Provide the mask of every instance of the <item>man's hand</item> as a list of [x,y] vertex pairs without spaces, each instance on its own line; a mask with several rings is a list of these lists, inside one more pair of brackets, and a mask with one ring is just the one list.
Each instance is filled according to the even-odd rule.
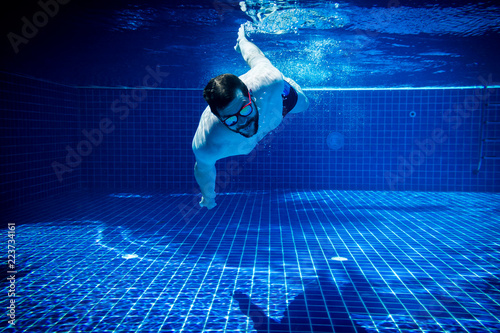
[[242,24],[239,29],[238,34],[237,42],[234,48],[238,53],[242,53],[241,52],[239,44],[241,40],[246,40],[245,30],[245,26],[246,25]]
[[253,68],[259,64],[263,64],[265,62],[266,65],[272,65],[270,61],[266,58],[263,52],[253,43],[247,39],[246,34],[246,27],[249,22],[241,25],[238,32],[237,44],[234,47],[236,51],[240,53],[247,64],[252,68]]
[[217,205],[215,201],[215,198],[208,198],[202,197],[202,199],[199,203],[199,204],[201,207],[205,207],[210,210],[211,209],[215,207]]

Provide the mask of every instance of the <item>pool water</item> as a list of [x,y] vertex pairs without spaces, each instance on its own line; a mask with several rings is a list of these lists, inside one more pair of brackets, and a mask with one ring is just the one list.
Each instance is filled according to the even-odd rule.
[[[499,7],[496,1],[364,1],[336,2],[311,0],[243,1],[156,0],[98,1],[29,0],[1,11],[0,28],[4,35],[0,60],[0,114],[2,133],[2,189],[4,250],[2,254],[2,332],[258,332],[500,332],[500,157]],[[240,25],[246,26],[246,34],[284,75],[298,81],[312,103],[308,111],[290,115],[249,154],[218,161],[217,206],[211,210],[199,208],[200,193],[193,174],[194,156],[190,147],[201,114],[206,107],[202,89],[211,78],[223,73],[243,74],[249,69],[234,47]]]
[[[189,194],[161,193],[79,192],[30,204],[7,213],[6,218],[15,221],[15,238],[17,246],[16,304],[17,314],[15,331],[22,332],[113,332],[395,332],[497,332],[500,328],[500,195],[493,193],[448,193],[345,191],[301,191],[273,190],[220,194],[217,208],[210,210],[186,210],[198,198]],[[249,298],[254,305],[249,311]]]
[[48,18],[45,25],[39,24],[36,35],[23,34],[23,28],[44,14],[37,0],[10,3],[0,23],[0,32],[11,37],[1,39],[0,70],[78,86],[141,86],[145,67],[159,65],[162,71],[171,74],[161,87],[178,88],[203,88],[211,77],[224,73],[244,74],[246,65],[234,48],[239,26],[246,23],[248,37],[256,43],[278,69],[304,87],[383,87],[474,86],[479,84],[478,79],[492,74],[496,83],[500,74],[500,65],[497,60],[500,26],[498,1],[440,0],[388,0],[378,1],[354,0],[347,2],[308,0],[247,1],[229,0],[134,0],[82,1],[61,1],[57,15]]

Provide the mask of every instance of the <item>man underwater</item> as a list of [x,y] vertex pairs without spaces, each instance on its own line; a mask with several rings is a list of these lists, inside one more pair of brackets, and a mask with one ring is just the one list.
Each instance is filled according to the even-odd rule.
[[232,74],[224,74],[211,79],[204,90],[203,95],[208,104],[202,115],[192,143],[192,148],[196,158],[194,173],[202,194],[200,206],[210,209],[216,206],[215,197],[216,171],[215,164],[217,160],[231,156],[249,154],[263,137],[273,130],[278,127],[287,113],[298,113],[307,109],[309,105],[308,99],[304,94],[301,88],[292,80],[283,76],[281,72],[271,64],[260,49],[246,38],[243,24],[239,30],[235,50],[241,53],[243,58],[250,67],[249,71],[239,77]]

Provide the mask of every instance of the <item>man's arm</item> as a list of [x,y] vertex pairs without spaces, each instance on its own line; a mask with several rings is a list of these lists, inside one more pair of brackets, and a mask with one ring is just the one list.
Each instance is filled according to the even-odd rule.
[[215,199],[216,195],[215,191],[216,173],[215,163],[208,163],[200,162],[197,157],[197,161],[195,164],[194,172],[195,178],[200,188],[202,195],[202,199],[199,204],[203,207],[207,207],[209,210],[216,206]]
[[251,42],[246,38],[245,33],[244,25],[241,25],[239,29],[238,34],[237,43],[235,47],[235,50],[241,53],[244,59],[251,68],[255,68],[254,67],[260,64],[267,64],[271,65],[271,62],[267,59],[263,53],[255,44]]
[[216,206],[215,199],[216,168],[215,167],[216,161],[222,158],[220,154],[221,148],[218,137],[220,136],[217,127],[225,125],[219,125],[219,121],[210,111],[208,106],[202,114],[197,130],[193,138],[192,145],[192,149],[196,159],[194,170],[195,178],[199,186],[203,197],[200,202],[200,206],[210,209]]

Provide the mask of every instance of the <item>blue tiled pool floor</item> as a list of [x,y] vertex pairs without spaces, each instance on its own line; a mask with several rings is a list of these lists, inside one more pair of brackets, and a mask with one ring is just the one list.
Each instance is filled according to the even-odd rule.
[[218,206],[210,211],[197,209],[195,195],[146,193],[109,193],[69,195],[19,209],[7,218],[16,225],[16,330],[20,332],[134,332],[479,332],[500,332],[500,195],[479,193],[356,192],[350,191],[276,192],[225,193],[218,197]]

